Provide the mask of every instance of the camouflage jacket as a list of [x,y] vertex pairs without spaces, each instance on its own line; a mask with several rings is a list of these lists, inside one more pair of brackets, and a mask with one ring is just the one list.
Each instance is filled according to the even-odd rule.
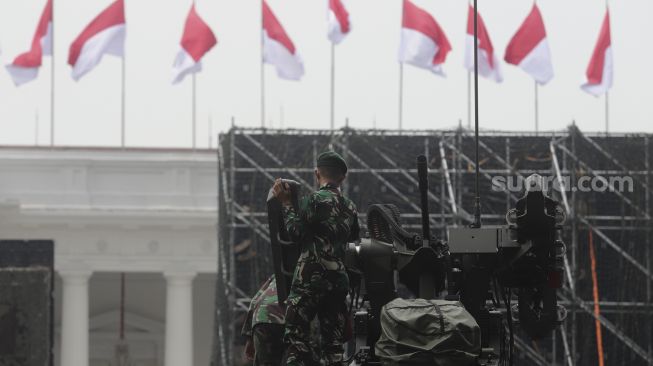
[[285,324],[285,317],[286,307],[278,304],[277,289],[274,275],[271,275],[266,281],[251,300],[247,316],[240,334],[244,336],[251,336],[253,327],[261,323],[274,324]]
[[300,202],[298,213],[292,206],[284,206],[283,213],[285,226],[292,240],[301,245],[300,262],[311,261],[318,261],[328,270],[345,272],[344,259],[347,242],[357,240],[359,235],[359,229],[357,209],[354,203],[342,195],[338,188],[328,184],[323,186],[317,191],[303,198]]

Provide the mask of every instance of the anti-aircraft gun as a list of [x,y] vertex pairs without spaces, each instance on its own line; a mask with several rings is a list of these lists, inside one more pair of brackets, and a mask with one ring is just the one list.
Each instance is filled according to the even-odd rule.
[[[456,353],[477,353],[472,364],[485,365],[497,365],[512,360],[513,338],[513,322],[518,321],[527,335],[534,339],[545,337],[565,318],[565,310],[557,304],[556,289],[561,287],[562,259],[565,247],[558,235],[565,217],[558,203],[544,194],[540,175],[533,175],[526,180],[526,193],[506,215],[507,226],[467,227],[452,227],[448,229],[448,243],[434,238],[429,229],[427,194],[428,188],[426,158],[420,155],[417,162],[422,213],[422,235],[406,232],[399,224],[399,213],[393,205],[372,205],[368,211],[368,230],[371,237],[349,245],[347,253],[347,264],[359,270],[362,275],[363,306],[354,313],[356,345],[352,360],[359,365],[379,365],[409,359],[401,355],[411,354],[412,360],[419,360],[419,353],[435,355],[426,359],[432,361],[442,360],[451,361]],[[383,322],[382,307],[397,298],[397,287],[405,287],[418,299],[445,299],[430,302],[434,312],[443,313],[444,305],[453,306],[447,300],[462,303],[466,313],[457,312],[453,319],[448,319],[446,314],[433,314],[432,321],[443,323],[460,320],[460,330],[453,323],[452,330],[464,335],[457,342],[442,336],[442,344],[431,348],[433,339],[441,336],[435,333],[420,338],[417,327],[428,328],[422,321],[429,318],[423,314],[416,318],[414,309],[387,315],[406,318]],[[472,317],[480,331],[480,338],[473,335],[464,336],[465,332],[474,332],[466,323],[468,315]],[[399,308],[430,306],[423,300],[409,300],[400,304]],[[511,301],[511,292],[517,290],[517,304],[514,310]],[[456,364],[465,364],[470,357],[456,358]],[[392,325],[402,327],[402,331],[391,330]],[[388,347],[388,340],[397,344]],[[411,364],[432,364],[415,361]],[[478,342],[478,348],[468,343]],[[379,347],[380,338],[385,346]]]
[[[422,233],[409,233],[400,224],[398,209],[394,205],[374,204],[368,208],[367,227],[370,237],[348,245],[345,263],[351,271],[350,281],[354,286],[351,297],[354,338],[348,353],[352,365],[384,365],[390,358],[400,359],[407,354],[426,360],[455,359],[457,364],[497,365],[512,358],[512,322],[518,322],[527,335],[535,339],[547,336],[564,317],[566,311],[556,303],[556,290],[561,284],[561,260],[565,246],[559,239],[559,230],[565,217],[558,203],[544,195],[541,176],[533,175],[527,179],[526,193],[506,215],[507,226],[465,227],[448,228],[448,242],[436,238],[430,231],[428,201],[428,170],[425,156],[419,156],[417,160],[422,220]],[[280,301],[285,300],[298,253],[297,246],[289,241],[282,222],[278,203],[271,195],[267,198],[273,257]],[[291,188],[293,204],[297,204],[299,183],[286,181]],[[512,305],[512,290],[516,290],[518,304]],[[444,334],[458,334],[458,339],[450,340]],[[414,361],[413,365],[434,363]],[[427,332],[429,336],[419,336],[420,332]],[[403,332],[395,332],[394,326]],[[439,343],[432,346],[435,338]]]

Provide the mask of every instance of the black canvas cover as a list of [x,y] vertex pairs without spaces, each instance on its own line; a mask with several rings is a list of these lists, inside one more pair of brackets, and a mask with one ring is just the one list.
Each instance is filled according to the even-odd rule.
[[[280,304],[284,303],[288,295],[294,270],[299,256],[299,246],[291,241],[285,229],[283,221],[281,203],[273,196],[272,189],[270,189],[267,199],[268,222],[269,228],[271,248],[273,259],[277,289],[278,300]],[[288,184],[291,191],[292,203],[295,209],[298,210],[298,199],[300,188],[299,182],[284,179],[283,182]]]

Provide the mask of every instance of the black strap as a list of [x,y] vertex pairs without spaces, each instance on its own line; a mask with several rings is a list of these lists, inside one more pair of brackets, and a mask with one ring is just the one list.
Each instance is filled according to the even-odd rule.
[[444,321],[444,317],[442,312],[438,304],[432,302],[439,317],[440,327],[440,332],[443,333],[444,333],[445,329]]

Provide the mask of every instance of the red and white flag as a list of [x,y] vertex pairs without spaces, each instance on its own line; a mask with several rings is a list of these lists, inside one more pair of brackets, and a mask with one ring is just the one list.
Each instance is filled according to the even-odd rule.
[[293,43],[286,33],[283,27],[277,19],[265,0],[263,0],[263,62],[270,64],[275,66],[278,76],[283,79],[292,80],[300,80],[304,73],[304,68],[303,63]]
[[606,13],[598,40],[586,72],[587,82],[581,86],[583,90],[595,96],[599,96],[607,92],[612,87],[613,81],[613,55],[611,45],[611,37],[609,11],[606,11]]
[[75,40],[70,46],[68,62],[72,67],[72,76],[74,80],[78,80],[92,69],[99,64],[105,54],[123,57],[126,32],[126,25],[124,11],[124,4],[123,0],[116,0],[90,23]]
[[[488,31],[480,14],[478,14],[478,69],[479,75],[493,80],[497,82],[502,82],[503,78],[498,59],[493,47]],[[474,71],[474,9],[470,4],[468,14],[465,60],[464,65],[470,71]]]
[[38,76],[38,72],[42,62],[42,56],[47,55],[52,55],[52,27],[53,23],[52,10],[52,0],[48,0],[42,14],[32,41],[30,50],[16,57],[11,64],[5,66],[16,86],[19,86],[33,80]]
[[210,28],[200,17],[197,13],[194,4],[187,17],[180,45],[180,49],[174,62],[173,69],[173,84],[181,82],[186,75],[198,72],[202,70],[201,58],[218,43],[214,34]]
[[552,60],[544,23],[539,8],[535,4],[527,17],[511,40],[507,47],[504,60],[510,64],[517,65],[536,80],[539,84],[543,85],[549,82],[554,76]]
[[403,63],[408,63],[414,66],[429,70],[439,75],[444,76],[442,66],[446,60],[447,54],[452,50],[451,46],[444,32],[433,16],[424,10],[418,7],[408,0],[404,0],[403,5],[403,14],[401,34],[401,39],[399,51],[399,61]]
[[350,32],[351,26],[349,19],[349,15],[341,0],[328,0],[329,5],[328,10],[328,37],[332,43],[337,44],[341,42],[346,36]]

